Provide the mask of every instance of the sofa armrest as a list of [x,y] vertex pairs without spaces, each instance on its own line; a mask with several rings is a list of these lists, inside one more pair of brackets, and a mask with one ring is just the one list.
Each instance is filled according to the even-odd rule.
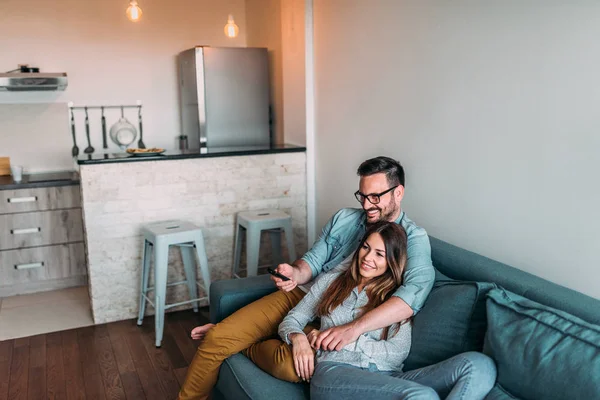
[[210,317],[211,323],[217,323],[241,308],[267,295],[276,291],[276,287],[268,275],[262,275],[254,277],[238,279],[223,280],[214,282],[210,287]]

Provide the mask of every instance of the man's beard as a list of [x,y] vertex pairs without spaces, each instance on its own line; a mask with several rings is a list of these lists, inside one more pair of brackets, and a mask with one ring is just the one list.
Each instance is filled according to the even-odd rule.
[[396,203],[392,202],[389,203],[388,209],[384,212],[382,208],[376,206],[364,211],[367,212],[370,210],[376,209],[379,210],[380,214],[379,218],[377,220],[370,222],[367,218],[367,225],[369,226],[381,221],[387,221],[394,222],[389,219],[398,211],[399,207]]

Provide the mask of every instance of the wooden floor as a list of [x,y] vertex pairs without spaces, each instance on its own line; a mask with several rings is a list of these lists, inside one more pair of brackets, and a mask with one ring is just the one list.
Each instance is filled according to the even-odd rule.
[[190,310],[166,314],[164,337],[161,348],[154,347],[154,319],[150,317],[145,318],[143,327],[138,327],[135,320],[124,321],[5,341],[0,341],[0,400],[37,399],[175,399],[185,376],[187,368],[194,355],[197,345],[189,336],[192,327],[208,322],[208,308],[203,308],[197,315]]

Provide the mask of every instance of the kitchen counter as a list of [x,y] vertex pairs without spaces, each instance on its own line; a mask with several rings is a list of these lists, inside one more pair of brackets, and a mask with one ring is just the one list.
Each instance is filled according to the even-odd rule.
[[12,190],[30,188],[39,188],[50,187],[65,186],[78,185],[80,181],[77,172],[67,171],[66,172],[46,173],[23,175],[23,180],[17,183],[12,178],[12,176],[0,176],[0,190]]
[[185,150],[187,151],[176,150],[168,151],[160,155],[152,156],[145,156],[133,155],[126,153],[98,153],[78,156],[78,164],[82,165],[131,162],[169,160],[176,160],[202,158],[236,156],[270,154],[300,152],[305,152],[306,148],[298,146],[285,144],[283,145],[258,146],[219,147],[215,148],[205,148],[198,150]]
[[[81,189],[87,251],[90,294],[94,323],[99,324],[137,317],[143,243],[142,228],[148,223],[177,219],[190,222],[202,228],[212,281],[231,278],[236,214],[243,210],[278,209],[291,215],[296,254],[304,254],[307,248],[306,181],[306,155],[304,148],[291,146],[264,148],[231,148],[220,152],[198,153],[170,153],[160,157],[140,158],[138,162],[121,162],[112,159],[80,164]],[[169,281],[182,280],[184,275],[179,252],[173,249],[170,255]],[[173,303],[190,299],[185,285],[169,287],[166,302]],[[269,236],[265,231],[259,266],[271,261]],[[287,250],[285,245],[282,254],[286,261]],[[153,307],[147,307],[147,313],[153,313]],[[199,304],[204,307],[208,303],[204,301]]]

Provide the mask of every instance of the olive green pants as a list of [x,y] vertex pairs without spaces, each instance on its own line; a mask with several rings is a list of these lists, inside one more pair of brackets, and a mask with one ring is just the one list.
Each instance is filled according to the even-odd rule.
[[198,399],[206,399],[216,383],[220,366],[225,359],[239,352],[246,350],[244,353],[262,369],[278,378],[296,382],[300,380],[294,369],[291,347],[276,338],[278,327],[289,311],[298,304],[305,294],[302,290],[296,288],[290,292],[277,291],[254,302],[239,310],[210,329],[201,343],[188,370],[185,382],[179,394],[179,400]]

